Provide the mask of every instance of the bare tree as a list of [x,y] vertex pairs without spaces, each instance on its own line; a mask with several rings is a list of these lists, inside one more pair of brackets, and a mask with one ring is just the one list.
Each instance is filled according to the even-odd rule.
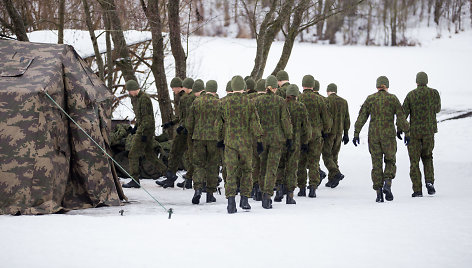
[[[87,28],[88,28],[94,51],[96,60],[98,66],[99,72],[98,72],[100,80],[104,81],[104,65],[103,60],[100,53],[97,41],[97,37],[95,35],[94,29],[90,14],[90,10],[89,5],[87,0],[82,0]],[[65,0],[60,0],[63,1]]]
[[20,15],[13,4],[12,0],[3,0],[4,5],[11,19],[13,33],[14,33],[19,41],[29,41],[28,37],[26,33],[26,29],[22,19]]
[[58,11],[59,20],[58,25],[58,44],[63,44],[64,42],[64,26],[65,8],[65,0],[59,0]]
[[179,12],[179,0],[170,0],[168,3],[168,19],[169,33],[172,53],[175,61],[175,73],[176,77],[180,77],[182,79],[186,78],[186,61],[187,57],[183,48],[181,41],[181,30]]

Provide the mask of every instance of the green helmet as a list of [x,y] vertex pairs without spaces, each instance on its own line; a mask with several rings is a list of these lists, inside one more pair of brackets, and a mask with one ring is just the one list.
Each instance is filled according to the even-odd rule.
[[200,91],[204,90],[205,85],[204,84],[203,80],[199,79],[198,79],[193,83],[192,90],[195,93],[201,92]]
[[314,83],[314,89],[313,87],[314,91],[319,91],[320,87],[320,84],[318,80],[315,80]]
[[173,88],[177,88],[182,87],[182,80],[178,77],[174,77],[171,81],[170,83],[170,87]]
[[261,92],[265,91],[265,81],[267,80],[263,79],[259,79],[257,82],[256,87],[256,91]]
[[234,76],[231,82],[231,87],[233,90],[234,91],[240,91],[245,89],[246,85],[245,81],[244,80],[241,76],[237,75],[238,76]]
[[286,92],[286,96],[298,96],[299,94],[299,89],[297,85],[295,84],[290,84],[287,89]]
[[289,80],[289,76],[287,72],[283,70],[281,70],[277,72],[276,77],[278,81],[282,81]]
[[250,77],[246,80],[245,81],[247,85],[247,89],[250,90],[254,90],[256,85],[254,84],[256,84],[254,80],[255,79],[253,79]]
[[191,89],[193,88],[194,80],[191,78],[185,78],[182,83],[182,86],[185,88]]
[[231,87],[231,83],[232,81],[231,80],[227,82],[226,87],[226,91],[228,92],[232,92],[233,91]]
[[265,85],[266,88],[270,86],[270,87],[275,88],[277,88],[278,84],[277,82],[278,82],[276,77],[272,75],[270,75],[266,78]]
[[428,77],[426,73],[424,72],[419,72],[416,76],[416,83],[420,86],[426,86],[428,83]]
[[129,80],[127,81],[126,82],[125,87],[127,91],[134,91],[139,89],[140,88],[138,84],[135,80]]
[[388,87],[389,89],[389,81],[387,77],[385,76],[381,76],[377,78],[376,82],[376,86],[377,88],[381,88],[382,85],[385,85],[387,89]]
[[311,75],[305,75],[302,80],[302,87],[310,88],[314,88],[315,84],[315,80],[313,76]]
[[332,92],[337,93],[337,85],[333,83],[330,83],[327,88],[327,92]]
[[218,86],[216,81],[214,80],[211,80],[207,81],[205,89],[207,92],[211,92],[216,93],[217,91]]

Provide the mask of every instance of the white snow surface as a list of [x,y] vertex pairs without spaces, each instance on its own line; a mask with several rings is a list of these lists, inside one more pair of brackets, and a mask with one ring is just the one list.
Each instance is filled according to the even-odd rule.
[[[368,122],[360,135],[361,144],[356,148],[350,143],[342,147],[339,160],[341,171],[347,176],[336,189],[325,188],[323,182],[315,199],[295,197],[297,204],[274,203],[271,210],[262,209],[260,202],[249,200],[253,210],[244,213],[238,206],[238,214],[227,215],[224,195],[217,195],[217,203],[205,204],[205,193],[199,205],[191,205],[193,190],[184,190],[177,188],[163,189],[150,180],[142,181],[143,186],[167,208],[175,210],[170,221],[166,212],[141,189],[124,189],[131,202],[121,207],[107,207],[74,211],[61,215],[27,216],[0,216],[0,267],[246,267],[251,265],[274,267],[468,267],[472,261],[472,180],[471,176],[472,160],[469,154],[472,150],[472,117],[440,122],[434,152],[436,196],[428,196],[424,188],[422,198],[412,198],[408,153],[402,142],[398,140],[397,173],[392,188],[395,198],[392,202],[376,203],[370,175],[371,163],[367,143]],[[420,70],[429,74],[429,86],[440,90],[443,106],[439,119],[443,119],[471,110],[470,65],[472,58],[472,34],[467,32],[447,39],[436,40],[422,47],[406,47],[402,48],[295,44],[287,69],[292,82],[300,86],[303,75],[312,73],[320,82],[323,95],[329,82],[337,83],[339,95],[348,99],[353,126],[359,108],[366,96],[375,92],[375,79],[382,74],[390,78],[390,92],[396,94],[401,102],[409,91],[415,87],[415,75]],[[248,75],[252,67],[256,41],[220,38],[196,37],[190,40],[189,74],[204,80],[215,79],[219,84],[218,94],[223,97],[226,83],[234,74]],[[271,71],[277,60],[283,44],[277,41],[270,52],[266,75]],[[185,172],[178,172],[180,182]],[[122,208],[125,215],[118,214]]]

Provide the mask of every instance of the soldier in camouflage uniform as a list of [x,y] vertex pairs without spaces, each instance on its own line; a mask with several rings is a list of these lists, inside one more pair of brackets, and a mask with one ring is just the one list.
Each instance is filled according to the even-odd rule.
[[271,202],[271,198],[275,184],[277,175],[277,171],[284,144],[290,151],[292,146],[293,130],[288,111],[286,102],[281,97],[276,95],[277,79],[275,76],[271,75],[266,78],[266,93],[253,100],[260,118],[260,123],[263,129],[263,142],[265,149],[261,156],[261,167],[262,175],[259,184],[262,188],[262,206],[267,209],[272,208]]
[[[253,144],[253,190],[251,194],[254,200],[259,201],[263,200],[262,199],[262,193],[260,189],[259,181],[261,180],[261,161],[260,156],[257,151],[257,141],[255,140]],[[259,79],[256,84],[256,93],[254,94],[249,94],[248,97],[253,100],[262,94],[265,94],[266,90],[265,85],[265,79]]]
[[235,92],[220,102],[217,122],[219,142],[217,146],[224,149],[225,158],[224,161],[226,165],[228,174],[225,186],[225,190],[228,201],[227,209],[228,213],[237,213],[235,198],[237,191],[237,173],[239,168],[241,172],[241,196],[240,207],[247,209],[251,208],[248,202],[248,196],[250,195],[252,186],[252,143],[255,138],[258,143],[258,152],[261,153],[263,149],[262,142],[262,130],[257,112],[253,103],[243,93],[245,82],[241,76],[236,76],[232,79],[231,88]]
[[297,174],[299,191],[298,196],[306,196],[307,169],[308,167],[309,183],[309,197],[316,198],[316,190],[320,182],[320,170],[319,165],[323,144],[322,133],[330,133],[332,124],[331,120],[327,111],[326,105],[322,97],[317,90],[313,91],[315,84],[315,79],[310,75],[305,75],[302,80],[303,92],[299,97],[299,101],[305,105],[308,112],[308,116],[311,128],[312,128],[312,136],[309,141],[307,150],[301,152]]
[[334,83],[328,84],[327,91],[328,96],[326,99],[327,109],[333,122],[331,131],[324,140],[323,151],[323,160],[329,171],[328,181],[326,184],[327,187],[335,188],[344,177],[344,175],[340,172],[338,162],[338,157],[341,145],[341,143],[347,144],[349,141],[348,133],[350,126],[350,119],[347,101],[337,95],[337,87]]
[[128,155],[129,160],[130,174],[134,179],[127,183],[122,185],[125,188],[140,188],[139,181],[139,162],[141,157],[144,156],[156,166],[161,174],[165,173],[166,167],[159,158],[158,158],[153,149],[153,144],[155,129],[155,122],[153,109],[151,99],[147,94],[140,90],[139,86],[135,80],[128,80],[126,83],[126,88],[131,96],[131,100],[136,120],[136,131],[133,137],[133,142]]
[[249,95],[253,95],[257,93],[257,91],[255,89],[256,84],[253,78],[249,77],[246,80],[245,78],[246,86],[247,86],[246,93]]
[[410,176],[413,187],[413,192],[412,197],[422,197],[422,188],[421,173],[419,167],[419,161],[422,160],[425,174],[425,183],[429,195],[435,194],[434,181],[433,153],[434,143],[434,134],[438,132],[437,127],[436,113],[439,113],[441,109],[441,102],[438,90],[427,87],[428,82],[428,78],[427,74],[423,72],[419,72],[416,77],[417,88],[409,92],[403,103],[403,108],[406,118],[410,117],[410,135],[411,139],[408,147],[408,151],[410,160]]
[[[359,134],[370,115],[371,118],[369,126],[368,139],[369,150],[372,160],[372,174],[373,188],[377,194],[376,202],[384,202],[383,192],[388,202],[394,199],[391,190],[391,185],[396,173],[396,158],[397,144],[395,138],[396,133],[394,123],[394,116],[396,115],[396,122],[398,131],[405,131],[405,144],[408,145],[410,139],[408,133],[409,129],[409,125],[405,118],[403,110],[399,101],[395,95],[388,93],[389,83],[388,78],[384,76],[380,76],[376,81],[377,93],[368,96],[366,100],[361,107],[355,126],[353,142],[355,146],[360,143]],[[385,169],[383,169],[383,162],[385,162]]]
[[[318,80],[315,79],[315,82],[313,90],[316,92],[319,92],[320,88],[320,84]],[[326,177],[326,173],[320,168],[319,170],[320,176],[320,183]],[[326,137],[326,135],[323,131],[322,133],[322,137],[323,135],[322,143],[324,147],[324,137]],[[326,97],[320,94],[319,96],[321,96],[325,102],[326,104]]]
[[289,76],[287,72],[283,70],[279,70],[276,75],[278,88],[276,91],[276,94],[284,99],[286,98],[286,91],[289,85],[290,85],[289,80]]
[[217,202],[213,194],[216,190],[218,182],[219,164],[219,154],[217,146],[218,138],[217,127],[215,123],[218,113],[218,108],[219,100],[216,96],[217,86],[217,82],[213,80],[209,80],[206,85],[205,94],[195,100],[190,109],[186,124],[189,134],[192,138],[193,142],[193,161],[195,168],[193,179],[195,192],[191,202],[198,205],[202,192],[204,183],[206,183],[206,203]]

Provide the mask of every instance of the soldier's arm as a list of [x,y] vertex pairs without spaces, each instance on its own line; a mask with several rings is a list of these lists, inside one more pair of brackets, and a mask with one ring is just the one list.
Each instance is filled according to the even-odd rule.
[[405,98],[404,102],[402,106],[402,110],[403,108],[405,118],[409,118],[407,117],[409,116],[411,112],[410,105],[410,92]]
[[144,135],[145,130],[148,129],[153,129],[156,127],[153,125],[154,117],[152,103],[150,99],[150,98],[145,97],[147,98],[141,98],[142,102],[140,106],[142,118],[139,126],[136,132],[136,134],[140,135]]
[[358,117],[355,123],[355,127],[354,134],[355,137],[358,137],[361,130],[370,115],[370,112],[369,97],[363,104],[360,109]]
[[439,92],[435,89],[434,90],[434,95],[435,105],[434,109],[435,107],[435,112],[438,113],[441,111],[441,101]]
[[257,142],[262,142],[262,136],[263,132],[262,128],[260,124],[260,121],[258,113],[253,102],[249,102],[250,115],[250,129],[254,138],[256,138]]
[[216,126],[217,130],[217,135],[218,141],[222,141],[223,139],[223,128],[224,124],[223,115],[223,109],[221,101],[218,105],[218,115],[216,120],[215,121]]
[[308,113],[306,108],[305,105],[302,105],[301,114],[302,121],[301,128],[301,143],[303,144],[307,144],[310,140],[312,136],[312,129],[308,119]]
[[329,115],[325,101],[321,101],[320,103],[321,117],[323,124],[323,132],[325,133],[329,133],[331,132],[332,124],[333,124],[331,116]]
[[288,111],[287,105],[285,101],[282,101],[281,104],[281,120],[282,126],[285,136],[286,139],[293,139],[293,126],[291,120],[290,115]]
[[189,110],[189,112],[187,118],[185,122],[185,126],[190,136],[190,138],[193,134],[195,125],[195,106],[196,105],[192,104]]
[[344,101],[345,105],[345,115],[343,124],[344,130],[344,135],[348,135],[348,132],[350,128],[350,118],[348,105],[347,101]]
[[401,104],[398,99],[398,98],[394,96],[395,113],[396,113],[397,118],[396,122],[397,128],[397,130],[401,130],[405,132],[405,136],[409,136],[409,124],[405,117],[404,111]]

